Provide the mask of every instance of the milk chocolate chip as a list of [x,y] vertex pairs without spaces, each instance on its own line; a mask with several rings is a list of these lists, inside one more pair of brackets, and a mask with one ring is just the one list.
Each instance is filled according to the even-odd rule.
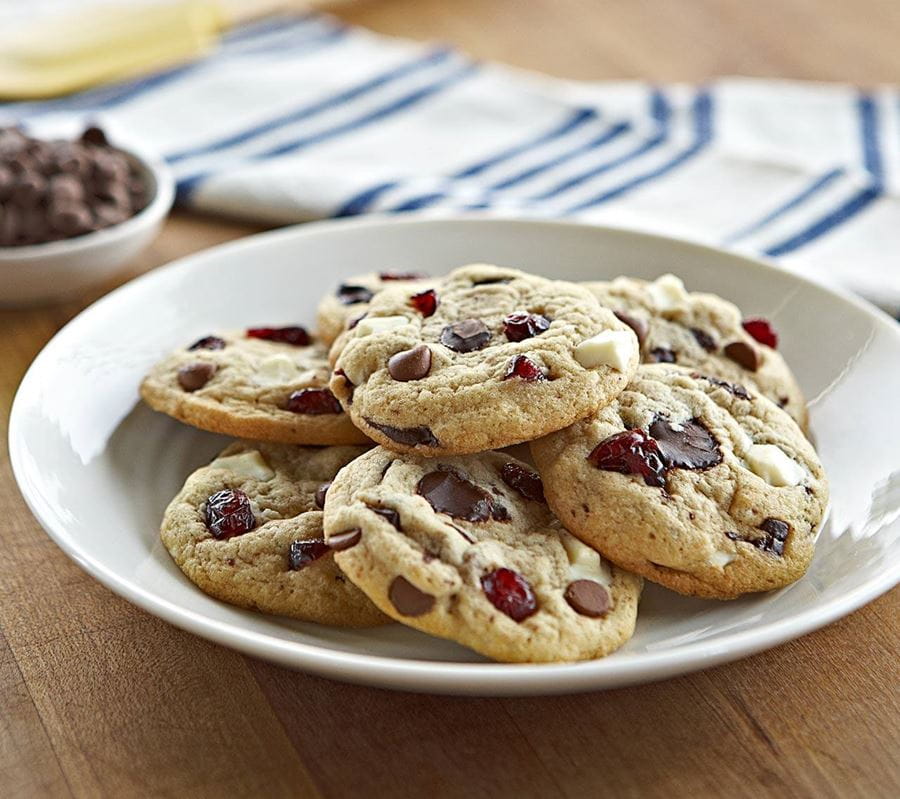
[[418,589],[402,576],[398,576],[392,582],[389,588],[388,595],[397,612],[404,616],[413,617],[425,614],[431,611],[435,601],[434,597]]
[[430,372],[432,360],[431,350],[425,345],[419,345],[411,349],[397,353],[388,360],[388,371],[394,380],[405,382],[424,378]]

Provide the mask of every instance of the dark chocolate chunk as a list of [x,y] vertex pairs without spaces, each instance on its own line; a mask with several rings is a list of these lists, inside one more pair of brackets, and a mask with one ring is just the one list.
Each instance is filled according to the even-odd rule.
[[204,387],[217,371],[216,365],[205,362],[195,362],[184,366],[179,369],[177,375],[178,382],[182,389],[188,392],[194,392]]
[[750,345],[744,342],[733,342],[725,346],[724,351],[726,356],[747,370],[754,372],[758,369],[759,363],[759,357],[757,351]]
[[428,613],[432,610],[435,600],[433,596],[421,591],[402,576],[398,576],[392,582],[389,588],[388,595],[390,600],[397,612],[404,616],[415,617]]
[[423,476],[417,486],[416,492],[425,498],[438,513],[445,513],[455,518],[473,522],[481,522],[491,517],[493,512],[493,500],[490,494],[468,480],[457,471],[449,469],[439,469]]
[[670,349],[659,347],[651,350],[650,355],[653,362],[668,363],[676,363],[676,353]]
[[483,348],[491,338],[490,332],[482,321],[475,319],[468,319],[447,326],[443,329],[440,339],[441,343],[455,352],[466,353]]
[[570,606],[579,614],[590,617],[598,617],[607,613],[610,608],[610,597],[605,587],[596,581],[584,579],[574,581],[568,585],[564,593],[564,597]]
[[362,533],[361,528],[351,528],[351,529],[334,534],[328,537],[327,542],[331,549],[338,551],[346,550],[354,546],[360,541]]
[[691,328],[691,331],[699,345],[708,352],[716,351],[717,344],[714,338],[710,334],[703,330],[698,328]]
[[425,426],[420,426],[408,428],[401,428],[377,423],[367,418],[366,423],[397,443],[412,446],[440,447],[440,443],[430,429]]
[[757,527],[767,535],[760,537],[745,537],[733,531],[726,531],[725,535],[732,540],[745,542],[753,545],[761,551],[779,556],[783,556],[785,544],[790,532],[790,525],[782,520],[768,517]]
[[699,419],[693,419],[675,427],[666,418],[658,417],[650,426],[649,433],[657,443],[662,459],[668,468],[703,469],[722,463],[722,456],[717,441]]
[[393,527],[399,531],[401,528],[400,517],[398,512],[392,508],[367,505],[368,509],[387,520]]
[[325,555],[333,549],[322,539],[311,539],[307,540],[295,540],[290,544],[288,557],[291,570],[300,570],[304,568]]
[[545,502],[544,490],[541,478],[538,474],[514,462],[510,462],[503,465],[500,471],[501,477],[506,484],[515,490],[525,498],[532,501]]
[[432,355],[430,348],[423,344],[411,349],[399,352],[390,357],[388,361],[388,371],[394,380],[404,382],[421,379],[428,375],[431,369]]
[[730,393],[742,399],[748,400],[752,398],[742,384],[731,383],[712,376],[704,375],[694,372],[690,376],[695,379],[702,379],[712,384],[725,389]]
[[371,290],[363,286],[348,284],[341,284],[337,290],[336,295],[340,302],[345,305],[350,305],[370,301],[374,295]]
[[327,481],[319,485],[315,492],[314,501],[317,508],[322,509],[324,508],[327,492],[331,485],[331,481]]
[[216,336],[207,336],[198,340],[187,348],[190,351],[194,351],[199,349],[214,350],[220,350],[225,348],[226,342],[222,339]]

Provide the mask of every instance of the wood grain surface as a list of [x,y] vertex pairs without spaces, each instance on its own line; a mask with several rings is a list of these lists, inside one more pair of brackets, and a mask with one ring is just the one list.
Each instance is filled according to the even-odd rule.
[[[45,536],[18,495],[4,450],[0,474],[0,797],[66,796],[533,797],[563,796],[900,797],[900,590],[896,589],[846,619],[796,641],[737,663],[657,684],[581,696],[534,699],[465,699],[401,694],[335,683],[255,661],[175,629],[113,595],[66,558]],[[893,0],[363,0],[336,8],[342,18],[389,34],[450,41],[475,55],[574,78],[700,79],[735,73],[876,83],[900,81],[900,3]],[[0,400],[3,436],[13,392],[32,358],[60,326],[94,298],[86,297],[58,308],[0,312]],[[249,226],[176,215],[153,246],[117,282],[181,255],[255,231]]]

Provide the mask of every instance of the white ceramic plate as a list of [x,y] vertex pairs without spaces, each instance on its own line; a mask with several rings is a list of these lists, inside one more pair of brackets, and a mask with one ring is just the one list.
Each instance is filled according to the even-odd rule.
[[[326,676],[400,689],[473,694],[542,694],[599,689],[662,678],[732,660],[794,638],[846,614],[890,588],[900,579],[900,425],[897,420],[900,373],[900,326],[861,301],[841,295],[768,266],[711,249],[649,235],[566,224],[469,219],[450,221],[360,221],[309,225],[258,236],[192,256],[133,281],[87,309],[48,344],[27,373],[15,401],[10,422],[10,456],[21,489],[32,510],[59,546],[108,588],[175,625],[256,656]],[[517,267],[555,277],[585,280],[625,274],[652,278],[670,270],[682,276],[690,289],[713,291],[740,303],[745,312],[770,317],[781,333],[783,351],[812,402],[812,427],[832,484],[832,508],[808,576],[785,590],[726,603],[688,599],[651,585],[644,593],[635,637],[607,659],[563,665],[506,665],[487,662],[464,648],[396,625],[370,631],[340,630],[243,611],[206,597],[183,577],[159,542],[157,531],[162,512],[189,472],[209,460],[225,440],[181,425],[138,404],[137,386],[148,366],[171,349],[220,328],[313,321],[316,301],[342,278],[373,269],[423,269],[436,273],[477,259]]]

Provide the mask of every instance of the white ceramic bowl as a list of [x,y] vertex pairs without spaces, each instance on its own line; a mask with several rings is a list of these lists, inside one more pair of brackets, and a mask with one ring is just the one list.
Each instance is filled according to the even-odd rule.
[[141,156],[130,150],[122,150],[131,162],[136,165],[148,187],[151,201],[141,212],[121,223],[84,235],[47,243],[13,247],[0,247],[0,306],[19,306],[62,301],[104,282],[152,241],[157,234],[174,200],[174,181],[168,166],[160,160]]
[[[64,328],[36,359],[20,386],[9,424],[11,462],[25,499],[59,546],[105,585],[148,611],[197,634],[256,656],[327,676],[401,689],[476,694],[558,693],[603,688],[662,678],[735,659],[803,634],[852,611],[900,580],[900,428],[896,421],[900,381],[900,326],[867,304],[766,265],[717,250],[655,236],[561,223],[497,221],[361,221],[308,225],[253,237],[197,254],[143,276],[103,298]],[[350,276],[366,270],[427,270],[435,274],[477,259],[510,265],[559,278],[604,279],[621,273],[652,278],[670,270],[682,276],[690,289],[712,291],[739,302],[746,313],[771,318],[781,335],[780,347],[811,401],[811,424],[831,482],[832,507],[807,576],[784,590],[723,602],[690,599],[649,584],[643,592],[635,637],[608,658],[571,664],[508,665],[488,662],[467,649],[394,624],[373,630],[337,629],[249,612],[208,598],[183,576],[159,541],[158,528],[163,511],[191,471],[209,460],[226,439],[184,426],[139,404],[137,389],[144,372],[166,352],[218,329],[312,321],[319,297]]]

